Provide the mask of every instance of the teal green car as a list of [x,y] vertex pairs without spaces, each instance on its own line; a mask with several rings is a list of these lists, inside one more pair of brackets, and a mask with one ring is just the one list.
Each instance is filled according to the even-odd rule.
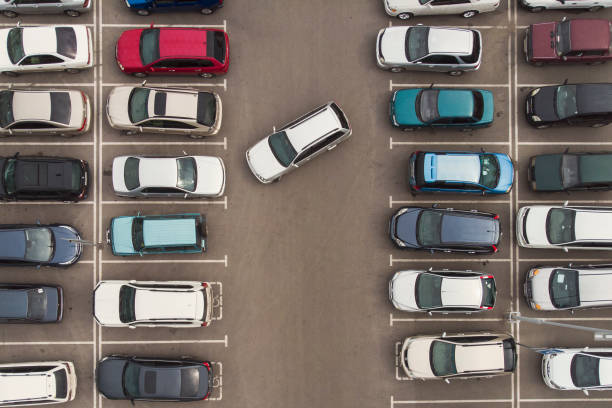
[[390,102],[390,120],[394,126],[406,131],[414,130],[418,128],[431,127],[456,128],[461,129],[486,127],[492,124],[494,113],[494,102],[492,93],[486,90],[474,89],[419,88],[396,90],[392,95]]

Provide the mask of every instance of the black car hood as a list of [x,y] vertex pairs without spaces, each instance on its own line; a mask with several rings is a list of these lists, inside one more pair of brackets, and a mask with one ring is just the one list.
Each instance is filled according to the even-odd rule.
[[419,246],[417,239],[417,223],[418,217],[422,210],[419,208],[413,208],[402,214],[395,217],[395,231],[391,232],[398,238],[407,244],[415,247]]
[[559,191],[563,190],[561,174],[561,166],[563,154],[550,154],[546,155],[542,155],[536,156],[535,163],[535,169],[532,176],[535,180],[536,191]]
[[124,368],[127,363],[124,359],[112,358],[112,357],[104,360],[99,363],[98,364],[96,372],[96,379],[99,392],[109,399],[126,399],[127,397],[123,391],[123,372]]
[[532,111],[533,114],[538,116],[544,122],[549,122],[558,121],[559,119],[555,112],[555,92],[556,86],[541,87],[540,90],[535,96],[531,97]]
[[77,242],[71,242],[71,240],[79,240],[81,239],[78,233],[67,226],[52,226],[50,228],[54,235],[55,243],[55,249],[53,257],[50,263],[55,264],[71,264],[76,262],[80,256],[82,251],[82,244]]

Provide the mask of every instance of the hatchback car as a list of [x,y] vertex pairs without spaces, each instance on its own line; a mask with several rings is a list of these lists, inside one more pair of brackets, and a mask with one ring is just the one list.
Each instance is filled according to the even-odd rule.
[[153,157],[131,156],[121,156],[113,159],[112,177],[115,194],[128,197],[218,197],[223,194],[225,186],[225,167],[221,158],[210,156]]
[[61,403],[75,400],[77,385],[77,379],[74,364],[68,361],[43,361],[39,362],[28,362],[0,364],[0,406],[19,406],[42,405]]
[[10,76],[15,76],[20,73],[58,71],[65,71],[69,73],[76,73],[93,66],[93,50],[91,34],[89,28],[83,25],[74,25],[70,26],[34,26],[0,29],[0,44],[7,44],[0,53],[0,73]]
[[480,13],[494,11],[499,5],[499,0],[403,0],[384,0],[385,11],[389,15],[404,20],[410,19],[415,16],[434,15],[459,14],[466,18],[472,17]]
[[465,129],[470,129],[490,126],[493,121],[494,113],[494,104],[492,92],[486,90],[472,89],[449,89],[433,88],[414,88],[395,91],[392,95],[390,103],[390,117],[392,125],[406,131],[411,131],[422,127]]
[[107,118],[112,128],[123,130],[125,134],[148,133],[158,133],[187,135],[194,138],[217,134],[221,126],[222,116],[222,107],[221,100],[218,94],[211,92],[199,92],[193,89],[142,87],[126,87],[115,87],[109,94],[107,105]]
[[507,334],[483,333],[449,334],[444,333],[440,336],[430,335],[425,335],[410,337],[403,342],[399,358],[402,367],[407,376],[412,379],[443,379],[447,382],[453,378],[464,379],[497,376],[514,372],[517,360],[516,344],[512,336]]
[[532,190],[538,192],[583,191],[603,191],[612,189],[612,153],[607,152],[585,153],[569,153],[567,151],[563,153],[538,155],[531,158],[528,170],[528,181]]
[[473,71],[478,69],[481,62],[482,47],[481,32],[474,30],[455,28],[416,26],[397,26],[381,29],[378,34],[376,44],[376,59],[379,67],[396,73],[406,70],[445,72],[451,75],[460,75],[465,71]]
[[333,149],[341,142],[351,136],[351,128],[345,114],[335,102],[330,102],[325,105],[321,106],[279,129],[274,133],[259,141],[246,152],[246,158],[249,168],[258,180],[265,184],[280,180],[282,176],[303,165],[320,154]]
[[553,352],[543,355],[541,364],[542,378],[548,387],[558,390],[581,390],[588,396],[590,390],[600,391],[607,390],[612,390],[612,348],[555,348]]
[[82,240],[77,230],[70,226],[57,224],[47,225],[33,224],[35,225],[0,225],[0,265],[11,266],[70,266],[78,261],[82,252]]
[[175,328],[208,326],[212,319],[213,292],[209,284],[205,282],[179,281],[128,281],[113,280],[99,282],[94,290],[94,317],[100,325],[110,327],[171,327]]
[[469,313],[493,309],[496,297],[496,289],[495,280],[492,275],[471,271],[434,270],[430,268],[429,270],[409,270],[396,272],[389,283],[389,297],[395,308],[406,311],[444,312],[442,313],[456,312]]
[[54,286],[34,284],[5,284],[0,284],[0,323],[47,323],[58,322],[62,320],[63,310],[63,289],[59,286]]
[[539,65],[546,63],[564,63],[579,62],[591,64],[604,62],[612,58],[610,51],[611,43],[612,29],[610,21],[603,19],[580,19],[568,20],[564,19],[559,22],[538,23],[530,25],[526,30],[524,41],[524,50],[527,62]]
[[536,205],[523,207],[518,212],[516,222],[518,244],[522,247],[531,248],[556,248],[565,250],[572,249],[612,250],[612,207],[591,207],[551,206]]
[[606,125],[612,120],[612,83],[602,84],[565,84],[557,86],[549,86],[533,89],[526,98],[526,118],[529,124],[538,128],[544,128],[558,124],[598,127]]
[[501,233],[498,215],[474,210],[469,211],[463,210],[414,207],[402,207],[391,218],[389,227],[391,240],[398,247],[402,249],[414,249],[427,250],[431,252],[440,251],[448,253],[452,252],[472,254],[487,254],[497,252]]
[[185,74],[198,75],[205,78],[211,78],[216,75],[226,73],[229,67],[229,37],[225,31],[217,29],[185,28],[176,27],[153,27],[145,29],[135,29],[124,31],[117,42],[116,51],[116,60],[122,72],[143,78],[149,74]]
[[211,14],[219,8],[223,6],[223,0],[126,0],[126,5],[138,14],[142,16],[148,16],[152,12],[178,11],[187,10],[196,10],[205,15]]
[[514,169],[512,161],[508,155],[500,153],[472,152],[422,152],[418,151],[411,154],[410,159],[409,185],[412,192],[447,192],[485,194],[499,194],[508,193],[512,188],[514,176]]
[[528,305],[534,310],[544,311],[561,310],[570,310],[600,307],[612,307],[612,265],[596,265],[574,266],[570,265],[567,267],[537,267],[529,270],[524,283],[524,294]]
[[103,396],[109,399],[140,401],[200,401],[208,398],[213,387],[213,370],[210,362],[187,359],[172,359],[132,357],[112,355],[104,358],[98,362],[96,370],[96,382],[98,390]]
[[63,13],[71,17],[78,17],[81,13],[90,11],[92,4],[91,0],[4,0],[0,5],[0,11],[4,16],[12,18],[16,17],[21,14],[54,14]]
[[606,7],[612,6],[612,0],[575,0],[571,1],[565,0],[520,0],[520,3],[527,9],[532,12],[540,12],[545,10],[568,9],[584,9],[590,11],[598,11]]
[[113,255],[121,256],[170,253],[200,253],[206,250],[207,238],[207,226],[205,217],[197,213],[196,214],[154,215],[121,216],[112,218],[106,234],[106,240],[111,246]]

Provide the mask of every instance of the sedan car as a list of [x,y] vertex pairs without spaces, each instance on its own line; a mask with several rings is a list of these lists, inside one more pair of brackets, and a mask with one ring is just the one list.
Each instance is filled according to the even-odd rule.
[[35,225],[0,225],[0,265],[11,266],[70,266],[78,261],[82,252],[82,240],[77,230],[70,226],[57,224],[45,225],[33,224]]
[[543,355],[541,368],[543,380],[548,387],[558,390],[581,390],[588,396],[590,390],[612,390],[612,348],[586,348],[554,348],[554,352]]
[[223,6],[223,0],[126,0],[127,6],[141,16],[148,16],[152,12],[178,11],[189,10],[196,10],[205,15],[211,14],[219,8]]
[[480,13],[494,11],[499,6],[500,0],[383,0],[387,14],[402,20],[407,20],[415,16],[434,15],[459,14],[466,18],[472,17]]
[[140,77],[144,77],[150,74],[185,74],[198,75],[205,78],[211,78],[216,75],[226,73],[229,67],[229,37],[225,31],[218,29],[189,28],[173,27],[153,27],[144,29],[133,29],[122,32],[116,47],[116,60],[119,67],[124,73]]
[[0,43],[6,44],[4,51],[0,51],[0,73],[10,76],[15,76],[21,73],[36,72],[61,71],[76,73],[93,66],[93,50],[91,33],[89,28],[83,25],[72,25],[70,26],[34,26],[0,29]]
[[210,362],[187,359],[173,359],[132,357],[112,355],[104,358],[98,362],[96,372],[96,382],[98,390],[103,396],[109,399],[140,401],[200,401],[208,398],[212,389],[213,381],[213,370]]
[[112,128],[123,130],[125,134],[148,133],[161,133],[186,135],[195,138],[216,134],[220,129],[222,117],[222,107],[221,100],[218,94],[212,92],[198,91],[193,89],[142,87],[125,86],[112,89],[109,95],[107,105],[107,118]]
[[440,251],[448,253],[452,252],[472,254],[488,254],[497,252],[501,233],[498,215],[474,210],[469,211],[463,210],[414,207],[402,207],[391,218],[389,227],[391,240],[398,248],[427,250],[431,252]]
[[537,267],[529,270],[524,285],[524,294],[528,305],[534,310],[544,311],[561,310],[570,310],[600,307],[612,307],[612,265],[596,265],[574,266],[570,265],[567,267]]
[[113,159],[112,179],[115,193],[120,196],[133,197],[218,197],[223,194],[225,186],[225,167],[221,158],[210,156],[153,157],[131,156],[121,156]]
[[520,0],[520,3],[527,9],[532,12],[540,12],[545,10],[566,9],[582,9],[590,11],[598,11],[606,7],[612,6],[612,0]]
[[422,152],[418,151],[411,154],[410,159],[409,185],[412,192],[448,192],[485,194],[499,194],[508,193],[512,188],[514,176],[514,168],[512,161],[508,155],[500,153],[472,152]]
[[587,191],[604,191],[612,189],[612,153],[608,152],[578,153],[565,152],[556,154],[545,154],[532,157],[528,168],[528,178],[531,189],[536,192]]
[[425,335],[410,337],[403,342],[399,358],[402,367],[407,376],[412,379],[443,379],[447,382],[455,377],[464,379],[495,376],[512,373],[516,367],[517,357],[515,340],[509,334],[483,333],[449,334],[444,333],[440,336],[432,335]]
[[92,4],[92,0],[4,0],[0,5],[0,11],[5,17],[14,18],[21,14],[56,14],[63,13],[68,16],[73,17],[78,17],[81,13],[90,11]]
[[419,26],[398,26],[381,29],[378,33],[376,44],[376,59],[379,67],[396,73],[406,70],[445,72],[451,75],[460,75],[465,71],[473,71],[478,69],[481,62],[482,46],[481,33],[476,30],[453,28]]
[[45,323],[58,322],[62,320],[63,310],[63,289],[59,286],[54,286],[34,284],[14,284],[0,284],[0,323]]
[[426,270],[409,270],[396,272],[389,283],[389,297],[395,308],[405,311],[448,312],[458,312],[469,313],[493,309],[497,293],[494,276],[469,270],[465,271],[437,270],[430,269]]
[[612,250],[612,207],[584,207],[535,205],[523,207],[518,212],[516,222],[518,244],[522,247],[531,248],[555,248],[562,249],[567,252],[570,248],[575,249]]

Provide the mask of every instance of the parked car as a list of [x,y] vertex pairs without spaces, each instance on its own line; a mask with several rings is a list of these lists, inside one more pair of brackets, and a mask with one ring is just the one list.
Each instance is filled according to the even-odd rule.
[[612,265],[596,265],[574,266],[570,265],[566,267],[536,267],[529,270],[524,283],[524,293],[527,303],[531,309],[540,311],[569,310],[612,306]]
[[211,14],[219,8],[223,7],[223,0],[140,0],[126,0],[126,5],[138,14],[142,16],[148,16],[152,12],[178,11],[187,10],[196,10],[205,15]]
[[545,10],[566,9],[584,9],[590,11],[598,11],[606,7],[612,6],[612,2],[608,0],[537,0],[521,0],[520,3],[527,9],[532,12],[540,12]]
[[451,379],[457,378],[462,379],[489,377],[512,373],[516,367],[517,357],[515,340],[509,334],[483,333],[449,334],[444,333],[440,335],[422,335],[407,338],[403,343],[400,354],[400,363],[407,376],[412,379],[444,379],[447,383]]
[[406,70],[445,72],[451,75],[460,75],[465,71],[473,71],[478,69],[481,62],[482,46],[481,33],[476,30],[454,28],[419,26],[398,26],[381,29],[378,33],[376,44],[376,51],[377,63],[379,67],[396,73]]
[[62,320],[63,310],[63,289],[59,286],[53,286],[37,284],[26,284],[0,283],[0,323],[45,323],[58,322]]
[[612,119],[612,83],[601,83],[599,84],[565,84],[557,86],[549,86],[533,89],[526,99],[526,117],[529,124],[538,128],[546,128],[552,125],[559,124],[582,126],[600,127],[608,124]]
[[537,155],[531,158],[528,170],[529,185],[533,191],[540,192],[580,191],[584,190],[591,191],[603,191],[612,189],[612,153],[608,152],[578,153],[571,153],[567,151],[562,153]]
[[109,399],[140,401],[197,401],[207,399],[212,389],[213,383],[213,372],[211,363],[207,361],[200,361],[187,359],[144,358],[112,355],[104,358],[98,362],[96,372],[96,382],[98,390],[103,396]]
[[200,214],[159,215],[149,215],[121,216],[112,218],[106,234],[106,240],[111,246],[113,255],[122,255],[120,256],[171,253],[200,253],[206,250],[207,238],[207,226],[205,217]]
[[94,290],[94,317],[100,325],[110,327],[171,327],[175,328],[208,326],[212,319],[213,293],[210,285],[205,282],[179,281],[133,281],[110,280],[99,282]]
[[39,362],[4,363],[0,365],[0,406],[19,406],[42,405],[62,403],[74,400],[76,395],[77,381],[74,363],[67,361],[43,361]]
[[487,254],[497,252],[501,233],[498,215],[474,210],[466,210],[413,207],[402,207],[391,217],[389,230],[391,240],[398,248],[427,250],[431,252],[439,251],[448,253],[453,252],[472,254]]
[[64,71],[70,73],[76,73],[93,66],[93,50],[91,34],[89,28],[83,25],[69,25],[65,26],[34,26],[0,29],[0,43],[6,44],[4,51],[0,51],[0,73],[9,76],[15,76],[21,73],[35,72]]
[[78,17],[81,13],[90,11],[92,3],[90,0],[4,0],[0,5],[0,11],[5,17],[14,18],[21,14],[56,14],[63,13],[71,17]]
[[512,188],[514,176],[514,169],[512,161],[508,155],[500,153],[472,152],[424,152],[418,151],[412,153],[409,160],[409,183],[411,192],[448,192],[485,194],[499,194],[508,193]]
[[37,224],[27,225],[11,224],[13,225],[0,225],[0,265],[9,266],[70,266],[78,261],[82,253],[82,245],[81,238],[77,230],[70,226],[58,224],[44,225]]
[[116,60],[122,72],[139,77],[144,77],[150,74],[194,74],[206,78],[211,78],[216,75],[226,73],[229,67],[229,37],[225,31],[218,29],[188,28],[177,27],[153,27],[144,29],[133,29],[122,32],[116,47]]
[[539,205],[522,207],[518,212],[516,222],[518,244],[522,247],[531,248],[556,248],[565,250],[572,249],[587,249],[612,250],[612,207],[582,207],[570,206],[566,204],[562,206],[551,206]]
[[578,19],[568,20],[564,19],[558,22],[539,23],[530,25],[526,30],[524,41],[524,50],[527,61],[538,66],[547,63],[563,63],[580,62],[589,64],[602,63],[612,58],[610,51],[612,30],[610,21],[603,19]]
[[612,348],[556,348],[542,356],[542,378],[548,387],[559,390],[581,390],[588,396],[590,390],[602,391],[607,390],[612,390]]
[[113,159],[112,175],[115,194],[128,197],[218,197],[223,194],[225,186],[225,167],[221,158],[212,156],[151,157],[135,156],[120,156]]
[[431,268],[427,270],[408,270],[396,272],[389,283],[389,297],[395,308],[405,311],[420,311],[449,313],[454,312],[469,313],[493,309],[497,291],[493,275],[471,271],[435,270]]
[[499,5],[499,0],[402,0],[384,0],[385,10],[389,16],[396,17],[402,20],[407,20],[415,16],[434,15],[459,14],[466,18],[472,17],[480,13],[495,11]]
[[412,88],[395,91],[392,95],[390,103],[390,117],[392,125],[405,131],[411,131],[423,127],[442,128],[467,129],[480,128],[490,126],[493,121],[494,113],[494,102],[492,93],[486,90],[472,89],[450,89],[429,87],[431,88]]
[[326,151],[334,149],[339,143],[350,137],[352,131],[345,114],[335,102],[328,102],[327,104],[319,107],[277,130],[272,134],[259,141],[246,152],[246,158],[249,168],[258,180],[265,184],[280,180],[282,176],[305,164],[313,158]]

